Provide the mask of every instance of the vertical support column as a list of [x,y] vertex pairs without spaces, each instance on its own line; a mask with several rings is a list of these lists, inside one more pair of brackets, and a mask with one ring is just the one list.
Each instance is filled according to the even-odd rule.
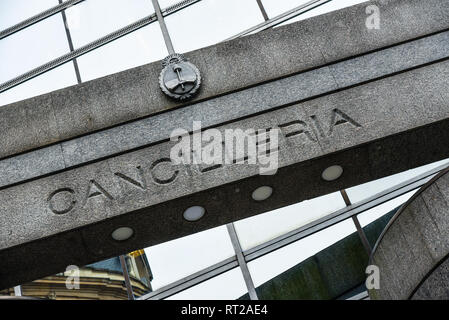
[[[366,236],[364,232],[356,215],[355,215],[351,217],[353,221],[358,233],[364,247],[369,257],[371,255],[372,249]],[[346,206],[348,206],[352,205],[352,204],[346,192],[343,188],[340,192],[345,202]]]
[[[70,31],[68,26],[65,10],[62,10],[61,12],[65,29],[68,43],[69,45],[70,52],[73,52],[74,50],[73,44]],[[76,76],[78,84],[82,83],[82,82],[79,69],[76,58],[75,57],[72,61],[73,63]],[[59,3],[62,4],[63,0],[59,0]]]
[[119,256],[119,257],[123,273],[126,287],[127,288],[128,298],[130,300],[134,300],[134,296],[131,283],[130,280],[128,270],[126,264],[125,257],[122,255]]
[[167,28],[159,5],[158,0],[152,0],[152,2],[159,24],[162,32],[166,47],[169,54],[170,55],[175,53],[175,51]]
[[234,248],[241,271],[248,290],[249,296],[251,300],[258,300],[258,298],[250,273],[239,242],[233,223],[229,223],[227,226],[228,232],[230,236],[232,244]]
[[256,0],[260,10],[263,16],[265,21],[268,21],[269,19],[265,9],[263,5],[262,0]]

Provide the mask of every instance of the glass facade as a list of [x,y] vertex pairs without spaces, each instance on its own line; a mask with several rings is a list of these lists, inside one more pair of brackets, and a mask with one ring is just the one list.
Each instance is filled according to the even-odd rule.
[[146,248],[145,251],[151,262],[154,278],[152,285],[154,289],[158,289],[197,272],[221,261],[231,257],[235,254],[227,231],[225,226],[215,228],[150,247]]
[[339,192],[338,192],[305,201],[279,209],[238,221],[235,222],[235,227],[243,250],[247,250],[305,225],[345,207],[344,201]]

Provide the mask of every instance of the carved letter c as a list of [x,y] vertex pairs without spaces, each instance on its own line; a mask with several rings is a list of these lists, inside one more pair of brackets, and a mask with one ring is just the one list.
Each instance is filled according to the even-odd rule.
[[72,200],[68,206],[68,207],[62,210],[59,210],[55,209],[52,200],[57,194],[67,192],[71,194],[71,195],[75,194],[75,191],[69,188],[62,188],[57,190],[50,194],[47,200],[50,209],[53,213],[58,214],[63,214],[67,213],[73,209],[76,203],[76,200],[74,200],[72,195]]

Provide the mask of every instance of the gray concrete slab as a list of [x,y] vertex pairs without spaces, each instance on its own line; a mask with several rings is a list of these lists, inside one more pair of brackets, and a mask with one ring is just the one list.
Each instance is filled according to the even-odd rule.
[[[203,83],[200,94],[193,101],[200,101],[253,86],[264,82],[302,72],[341,60],[448,29],[449,13],[449,6],[446,0],[408,0],[386,1],[378,0],[371,3],[379,6],[382,15],[380,30],[368,30],[365,25],[367,15],[365,11],[366,3],[295,23],[187,53],[187,57],[200,68],[203,76]],[[0,145],[0,157],[2,158],[119,124],[156,113],[187,105],[170,101],[159,91],[158,80],[160,69],[160,62],[155,62],[38,97],[0,107],[0,126],[4,129]],[[17,117],[17,110],[23,110],[23,117]]]
[[411,298],[413,300],[449,300],[449,259],[447,258],[431,272],[417,289]]
[[[192,123],[193,119],[202,121],[203,127],[215,126],[294,103],[370,81],[444,59],[449,57],[449,32],[444,32],[348,60],[249,88],[240,91],[193,104],[188,107],[173,110],[167,113],[163,113],[60,143],[60,150],[54,145],[26,153],[19,157],[0,160],[0,166],[9,168],[12,162],[17,164],[13,169],[4,171],[0,179],[0,187],[4,187],[70,167],[77,166],[106,157],[140,148],[168,139],[171,131],[188,123]],[[448,78],[449,70],[442,68],[438,71],[442,79]],[[410,90],[406,87],[397,88],[392,84],[391,93],[395,90]],[[426,81],[432,81],[433,73],[427,73]],[[441,87],[441,93],[430,99],[438,99],[440,95],[447,92]],[[33,161],[21,161],[24,157]],[[428,109],[425,116],[430,117]],[[381,91],[377,95],[384,95]]]
[[447,191],[449,187],[449,168],[425,185],[397,212],[383,232],[374,249],[370,263],[378,266],[380,271],[380,288],[369,290],[370,298],[375,299],[447,299],[449,286],[447,280],[448,276],[447,257],[449,252],[448,205],[448,195]]

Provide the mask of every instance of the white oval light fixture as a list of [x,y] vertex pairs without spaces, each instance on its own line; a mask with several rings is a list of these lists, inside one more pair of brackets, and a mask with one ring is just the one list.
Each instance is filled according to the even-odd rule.
[[112,232],[111,236],[114,240],[119,241],[124,241],[130,238],[131,238],[134,233],[134,231],[132,228],[128,227],[119,227]]
[[256,201],[262,201],[267,199],[271,196],[273,192],[273,188],[269,186],[261,186],[254,190],[252,194],[252,198]]
[[322,178],[326,181],[332,181],[337,179],[341,176],[343,172],[343,168],[341,166],[337,165],[333,165],[325,169],[322,173]]
[[200,206],[192,206],[185,210],[183,214],[184,219],[188,221],[196,221],[202,218],[205,213],[206,209]]

